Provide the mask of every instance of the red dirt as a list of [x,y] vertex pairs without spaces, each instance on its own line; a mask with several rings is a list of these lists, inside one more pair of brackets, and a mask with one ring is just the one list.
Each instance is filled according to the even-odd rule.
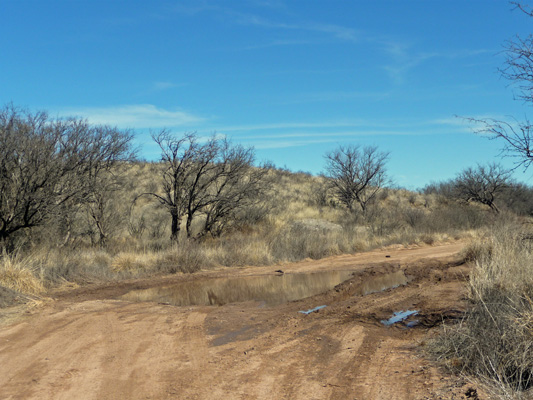
[[[461,264],[457,254],[463,245],[456,244],[410,249],[388,249],[270,267],[254,267],[213,271],[90,287],[53,293],[54,300],[15,323],[0,328],[0,399],[388,399],[462,399],[470,386],[457,377],[449,376],[421,355],[422,343],[436,332],[435,327],[444,319],[457,317],[465,307],[464,298],[469,267]],[[211,306],[178,307],[154,303],[131,303],[118,298],[132,289],[153,287],[174,282],[205,279],[212,277],[272,274],[280,268],[289,273],[329,270],[351,270],[357,273],[352,279],[323,294],[273,307],[262,307],[256,302]],[[365,296],[355,295],[357,288],[367,277],[394,271],[402,268],[410,281],[408,285]],[[417,327],[407,328],[402,322],[388,328],[379,321],[389,318],[393,312],[406,309],[419,310]],[[327,308],[307,315],[297,312],[327,303]]]

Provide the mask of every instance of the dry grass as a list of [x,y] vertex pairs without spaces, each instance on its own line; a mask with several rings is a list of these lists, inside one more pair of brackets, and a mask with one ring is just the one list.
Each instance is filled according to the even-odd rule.
[[[104,246],[95,246],[95,230],[83,209],[71,216],[70,240],[66,241],[64,221],[59,218],[21,238],[20,250],[15,254],[3,254],[0,259],[0,307],[11,304],[6,297],[15,298],[18,293],[37,295],[48,289],[69,283],[80,284],[162,274],[189,273],[208,268],[254,265],[262,265],[364,251],[385,246],[431,245],[461,238],[473,239],[462,256],[476,265],[471,277],[471,308],[461,323],[451,326],[445,325],[438,340],[431,344],[431,351],[451,369],[493,381],[492,386],[502,397],[512,399],[527,398],[527,388],[533,385],[533,243],[518,229],[520,222],[511,214],[496,217],[481,206],[460,204],[437,195],[390,189],[382,191],[365,215],[356,210],[349,213],[328,192],[326,178],[278,170],[269,171],[272,182],[271,194],[257,207],[243,212],[232,230],[217,238],[206,238],[201,241],[188,241],[182,235],[179,244],[170,242],[169,216],[150,197],[137,197],[143,193],[157,190],[159,164],[139,163],[125,167],[124,190],[115,194],[109,214],[113,216],[109,237]],[[197,218],[192,225],[199,230],[203,220]]]
[[159,257],[153,252],[148,253],[144,252],[144,253],[121,252],[113,257],[110,267],[112,271],[117,272],[125,272],[136,273],[138,274],[148,269],[156,263],[160,257]]
[[[216,238],[207,238],[201,241],[188,241],[182,235],[179,246],[170,242],[169,218],[165,209],[158,208],[152,198],[138,194],[157,190],[160,164],[138,163],[124,167],[124,190],[115,193],[109,212],[113,217],[108,239],[103,246],[95,245],[97,236],[87,213],[82,210],[71,216],[70,239],[65,246],[65,225],[60,218],[41,228],[34,230],[28,240],[24,236],[18,258],[20,273],[36,277],[47,288],[61,285],[66,281],[81,284],[160,274],[195,271],[206,268],[253,265],[265,265],[308,258],[316,259],[333,255],[358,252],[389,245],[429,245],[466,236],[487,223],[486,212],[478,208],[438,202],[435,196],[394,189],[383,190],[365,217],[359,210],[349,213],[328,192],[326,178],[279,170],[270,170],[271,192],[258,207],[249,209],[240,216],[233,229]],[[198,231],[202,222],[201,217],[192,222]]]
[[459,324],[444,327],[441,335],[430,347],[430,351],[445,363],[452,370],[470,374],[491,383],[491,388],[499,397],[513,399],[531,398],[533,389],[533,246],[530,240],[525,240],[519,224],[516,220],[506,224],[497,224],[491,235],[472,244],[465,254],[476,262],[470,281],[470,296],[471,306],[464,318]]
[[44,291],[44,287],[40,279],[36,275],[33,268],[29,264],[29,260],[17,255],[13,255],[3,254],[0,260],[0,286],[10,289],[17,292],[33,295],[39,295]]

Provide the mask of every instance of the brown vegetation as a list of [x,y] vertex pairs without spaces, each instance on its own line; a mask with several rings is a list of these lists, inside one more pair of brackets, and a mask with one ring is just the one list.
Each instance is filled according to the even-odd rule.
[[[396,189],[383,189],[364,214],[360,211],[348,211],[327,189],[327,178],[272,169],[266,171],[270,184],[260,202],[249,203],[232,217],[230,227],[219,236],[205,236],[200,240],[187,239],[186,229],[182,230],[179,245],[170,240],[171,228],[167,212],[147,196],[139,198],[139,194],[158,190],[157,181],[161,179],[162,163],[138,163],[118,165],[121,187],[108,192],[105,212],[100,221],[106,221],[105,242],[100,240],[102,234],[88,208],[79,207],[71,215],[68,241],[65,241],[64,223],[62,219],[49,219],[46,223],[14,239],[15,253],[3,255],[28,270],[46,287],[56,286],[65,281],[81,283],[165,273],[188,272],[219,266],[265,265],[308,258],[316,259],[332,255],[357,252],[391,244],[431,244],[440,241],[472,235],[475,230],[489,223],[494,217],[484,209],[473,205],[463,205],[435,194],[423,194]],[[191,232],[198,234],[205,228],[205,216],[200,214],[189,222]],[[184,225],[188,222],[183,218],[180,223]]]
[[75,285],[198,271],[202,269],[236,266],[257,266],[358,252],[390,245],[427,245],[467,237],[493,239],[474,242],[463,254],[464,259],[477,263],[471,279],[471,307],[461,324],[446,327],[439,341],[434,343],[432,352],[454,369],[495,380],[506,393],[521,393],[532,385],[533,366],[530,359],[533,326],[530,234],[526,231],[510,230],[501,220],[520,228],[533,211],[532,188],[508,180],[508,172],[495,165],[466,170],[453,181],[428,186],[422,193],[386,187],[386,155],[373,148],[350,147],[329,155],[329,176],[317,176],[280,170],[267,165],[255,166],[253,149],[240,147],[213,136],[204,143],[192,134],[177,138],[166,132],[153,136],[163,152],[162,162],[150,163],[131,160],[130,134],[105,127],[92,127],[82,120],[53,121],[44,114],[30,115],[8,107],[3,111],[0,132],[6,153],[0,164],[1,203],[0,208],[0,308],[31,299],[61,285]]
[[518,221],[507,216],[512,221],[496,225],[488,237],[475,241],[466,250],[464,255],[476,263],[470,279],[470,306],[461,322],[454,325],[445,325],[440,336],[430,345],[430,350],[438,359],[442,359],[450,369],[483,378],[499,397],[514,399],[529,398],[533,384],[533,277],[531,273],[532,247],[529,234],[525,234]]

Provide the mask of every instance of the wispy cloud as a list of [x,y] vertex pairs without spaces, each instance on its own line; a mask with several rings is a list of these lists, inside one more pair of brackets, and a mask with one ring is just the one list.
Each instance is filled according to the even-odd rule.
[[496,50],[484,49],[465,49],[447,52],[443,51],[437,52],[416,52],[411,44],[392,40],[378,40],[375,41],[381,46],[384,52],[391,58],[391,62],[383,67],[390,77],[396,84],[400,84],[404,83],[406,75],[413,69],[429,60],[437,58],[446,59],[454,59],[475,57],[486,54],[495,54]]
[[333,102],[357,99],[362,99],[378,101],[386,98],[390,96],[390,92],[380,92],[358,91],[332,91],[328,92],[307,93],[296,95],[291,98],[286,98],[279,104],[295,104],[319,102]]
[[245,50],[252,50],[263,49],[272,47],[289,46],[294,46],[305,45],[316,44],[316,41],[306,40],[275,40],[270,42],[245,46],[240,49]]
[[308,122],[286,122],[276,123],[254,124],[235,125],[222,127],[218,130],[228,132],[250,131],[271,130],[281,130],[302,129],[306,128],[308,129],[329,128],[352,127],[365,126],[369,125],[369,122],[362,120],[343,120],[341,121]]
[[97,107],[65,108],[58,111],[60,115],[81,117],[88,119],[90,123],[111,125],[122,128],[145,129],[145,128],[180,127],[187,126],[204,122],[204,118],[179,109],[168,110],[149,104],[140,104],[138,105],[128,105],[105,107]]
[[429,119],[422,121],[400,121],[394,120],[377,123],[373,121],[358,120],[348,121],[337,121],[306,123],[295,122],[291,123],[263,124],[222,127],[217,132],[239,142],[248,143],[258,149],[272,149],[292,147],[300,147],[314,144],[327,143],[339,143],[364,137],[368,138],[382,136],[417,136],[462,134],[468,131],[465,127],[454,123],[454,119],[443,118],[439,119]]
[[315,32],[327,34],[328,36],[347,41],[358,42],[360,38],[360,34],[356,29],[335,24],[329,24],[305,21],[303,22],[290,22],[292,23],[274,21],[252,14],[243,13],[226,10],[228,15],[232,16],[235,23],[243,25],[249,25],[272,29],[294,30]]
[[336,37],[344,40],[356,42],[360,40],[360,35],[358,31],[352,28],[342,26],[333,24],[321,24],[314,23],[310,24],[307,24],[303,26],[304,29],[316,31],[331,34]]
[[480,124],[475,121],[492,120],[508,120],[510,117],[498,114],[481,114],[483,115],[463,116],[456,116],[445,118],[435,119],[429,122],[436,125],[456,127],[463,127],[467,130],[472,130],[472,128],[477,128]]
[[277,149],[293,147],[300,147],[309,145],[314,144],[329,143],[333,143],[337,141],[336,139],[328,138],[320,139],[309,140],[311,139],[303,140],[287,140],[265,141],[261,141],[254,144],[254,148],[263,150],[266,149]]
[[303,138],[332,137],[345,137],[368,136],[393,135],[414,135],[418,133],[417,131],[407,130],[394,130],[388,129],[380,130],[376,130],[360,129],[362,130],[338,131],[327,131],[308,133],[310,132],[299,132],[283,134],[278,134],[258,136],[253,136],[253,138],[269,138],[273,139],[280,138]]
[[256,6],[260,7],[276,9],[285,9],[286,5],[284,1],[280,0],[250,0],[250,3]]
[[436,56],[432,54],[421,54],[410,57],[406,57],[400,60],[397,60],[397,62],[383,67],[384,69],[389,75],[394,82],[398,84],[404,83],[405,75],[412,69],[427,60]]
[[415,53],[411,51],[411,47],[409,44],[395,41],[390,41],[382,44],[385,52],[393,61],[387,65],[383,66],[383,68],[389,75],[392,80],[397,84],[401,84],[404,82],[405,76],[410,70],[427,60],[436,57],[437,53]]
[[[394,119],[386,121],[382,120],[353,119],[312,122],[287,122],[256,124],[250,124],[223,126],[216,128],[217,132],[244,139],[266,139],[330,136],[391,135],[416,135],[449,132],[459,132],[461,127],[468,125],[460,118],[450,117],[411,121]],[[206,129],[202,132],[211,132],[216,129]]]
[[190,16],[200,14],[205,12],[220,11],[221,8],[216,4],[203,0],[196,0],[193,2],[175,2],[175,4],[168,5],[163,8],[164,14],[159,14],[160,17],[164,18],[168,18],[170,14],[175,13],[184,14]]
[[168,81],[157,81],[153,83],[152,88],[153,90],[160,91],[178,87],[183,85],[178,84]]
[[[220,2],[216,3],[203,0],[195,3],[183,3],[167,7],[165,11],[189,15],[194,15],[206,12],[216,13],[216,17],[223,17],[224,21],[239,25],[254,26],[269,29],[274,29],[304,31],[322,33],[335,38],[343,40],[357,42],[360,38],[360,34],[356,29],[336,24],[326,23],[311,21],[292,21],[288,22],[264,17],[250,12],[237,11],[236,9],[226,6]],[[283,9],[287,8],[282,2],[276,1],[254,1],[250,4],[260,8]]]
[[247,142],[258,149],[273,149],[293,147],[301,147],[314,144],[329,143],[339,143],[350,139],[354,139],[364,137],[391,136],[423,136],[439,134],[459,134],[464,133],[462,129],[446,127],[444,130],[440,127],[427,128],[422,129],[420,127],[409,129],[358,129],[338,131],[331,130],[316,132],[299,132],[252,135],[244,135],[233,138],[237,140]]

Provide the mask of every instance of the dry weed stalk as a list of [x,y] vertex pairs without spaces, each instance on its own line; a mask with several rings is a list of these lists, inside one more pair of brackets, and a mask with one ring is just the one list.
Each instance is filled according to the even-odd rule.
[[475,267],[470,280],[470,296],[471,306],[460,323],[444,327],[439,338],[431,344],[429,350],[453,370],[470,374],[490,382],[493,390],[499,397],[512,399],[527,398],[533,387],[533,255],[531,243],[523,238],[524,236],[516,224],[498,225],[491,237],[480,242],[473,244],[465,254],[475,258]]
[[3,253],[0,259],[0,285],[21,293],[33,295],[39,295],[44,291],[44,287],[39,278],[35,275],[34,270],[30,265],[30,260],[17,254],[13,255]]

